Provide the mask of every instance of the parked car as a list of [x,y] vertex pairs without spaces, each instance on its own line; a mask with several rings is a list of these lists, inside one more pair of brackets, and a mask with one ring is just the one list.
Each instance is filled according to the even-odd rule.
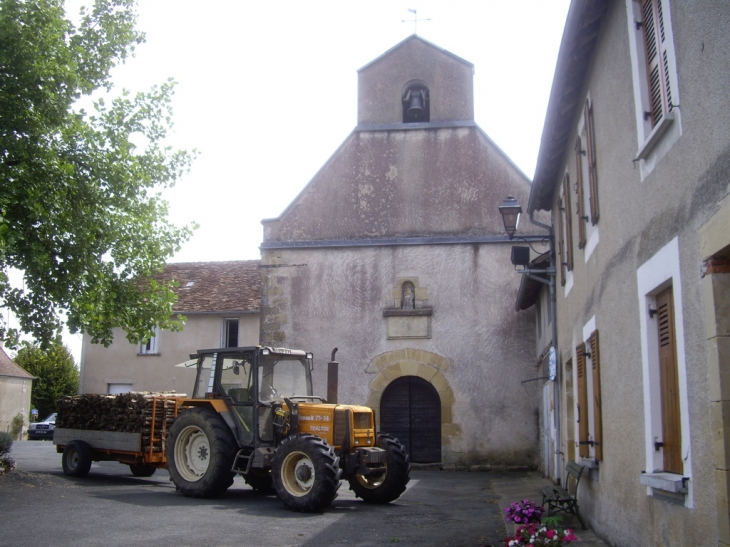
[[38,440],[47,439],[52,440],[54,432],[55,422],[57,414],[53,413],[41,422],[36,422],[30,423],[28,433],[28,440]]

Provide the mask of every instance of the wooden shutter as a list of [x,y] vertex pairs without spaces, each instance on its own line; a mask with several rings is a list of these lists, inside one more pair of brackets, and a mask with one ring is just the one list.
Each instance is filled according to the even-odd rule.
[[643,26],[646,58],[649,99],[649,112],[653,128],[671,109],[671,92],[669,84],[668,56],[661,0],[643,0],[642,5]]
[[589,418],[588,407],[587,384],[586,357],[585,358],[586,348],[585,342],[576,346],[577,360],[578,398],[579,445],[579,456],[589,458]]
[[681,451],[681,423],[679,399],[679,388],[674,321],[672,286],[657,295],[657,308],[659,351],[662,425],[664,471],[679,474],[683,474],[683,465]]
[[557,220],[558,230],[558,246],[561,277],[561,286],[566,284],[566,267],[563,222],[563,206],[562,199],[558,199],[558,216]]
[[576,172],[576,179],[575,188],[577,199],[577,206],[576,210],[578,218],[578,248],[583,249],[586,244],[586,216],[584,208],[584,196],[582,162],[582,156],[585,152],[582,148],[581,138],[577,136],[575,144]]
[[574,264],[572,236],[572,224],[571,195],[568,175],[566,172],[563,183],[563,198],[565,210],[565,243],[566,265],[568,270],[573,270]]
[[594,419],[595,460],[603,460],[602,417],[601,385],[600,380],[600,362],[599,339],[598,330],[594,330],[589,340],[592,366],[593,401]]
[[592,225],[596,225],[598,221],[599,217],[597,177],[596,161],[592,105],[587,98],[584,107],[584,125],[586,137],[586,156],[588,164],[589,182],[589,191],[590,217]]

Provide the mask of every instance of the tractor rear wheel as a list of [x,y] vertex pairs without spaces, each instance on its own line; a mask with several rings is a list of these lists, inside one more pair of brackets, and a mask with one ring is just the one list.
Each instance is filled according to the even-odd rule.
[[232,485],[235,474],[231,470],[236,453],[237,444],[229,427],[217,413],[208,408],[192,408],[179,415],[171,426],[166,448],[167,468],[171,478],[177,489],[186,496],[206,498],[221,496]]
[[288,509],[304,512],[318,512],[328,507],[336,497],[342,471],[339,467],[339,458],[335,454],[334,449],[322,439],[312,434],[299,434],[285,438],[276,451],[273,460],[272,476],[277,495]]
[[379,433],[377,439],[377,447],[384,449],[386,453],[386,474],[371,476],[357,474],[349,478],[350,489],[354,491],[355,495],[369,503],[385,504],[393,501],[402,495],[410,479],[409,474],[411,468],[408,455],[398,439],[389,434]]

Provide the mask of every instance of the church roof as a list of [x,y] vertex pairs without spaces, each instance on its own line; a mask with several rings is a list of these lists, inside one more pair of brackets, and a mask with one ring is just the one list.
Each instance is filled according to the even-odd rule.
[[174,312],[187,314],[204,313],[249,313],[258,312],[260,308],[261,289],[260,260],[251,260],[247,261],[199,262],[177,263],[168,264],[160,277],[165,280],[174,279],[180,284],[174,290],[179,299],[174,306]]
[[433,48],[442,53],[447,55],[460,62],[468,66],[473,68],[474,64],[425,39],[415,34],[413,34],[392,47],[382,54],[358,69],[358,72],[362,71],[377,63],[394,51],[402,47],[407,43],[411,41],[419,41]]
[[5,353],[4,349],[0,347],[0,376],[32,379],[36,378],[30,374],[12,361],[9,356]]

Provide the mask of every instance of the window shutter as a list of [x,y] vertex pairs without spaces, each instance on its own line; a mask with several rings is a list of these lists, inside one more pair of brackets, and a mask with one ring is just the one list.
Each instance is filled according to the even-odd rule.
[[558,216],[557,220],[558,232],[558,246],[560,266],[561,276],[561,286],[565,285],[566,281],[566,266],[563,223],[563,206],[562,199],[558,199]]
[[603,460],[602,419],[602,406],[601,395],[600,372],[600,358],[598,330],[594,330],[590,338],[591,357],[592,367],[593,395],[594,423],[595,460]]
[[596,225],[599,217],[597,177],[594,132],[592,113],[592,106],[587,98],[584,107],[584,118],[586,138],[586,155],[588,164],[589,182],[590,217],[592,225]]
[[578,394],[578,411],[579,433],[579,456],[589,458],[589,432],[588,409],[586,360],[585,356],[586,350],[586,346],[584,342],[576,346],[577,360]]
[[582,158],[583,151],[580,137],[576,137],[575,145],[576,171],[576,178],[575,189],[577,197],[578,234],[578,248],[583,249],[586,244],[586,216],[584,208]]
[[574,264],[572,236],[572,224],[571,197],[569,181],[569,177],[566,172],[563,183],[563,195],[565,211],[565,218],[566,222],[565,229],[565,239],[567,270],[573,270]]
[[660,382],[661,392],[663,449],[664,471],[679,474],[683,474],[683,465],[681,453],[681,424],[679,400],[679,386],[676,353],[676,346],[674,321],[672,287],[671,286],[657,295],[657,310],[659,345]]
[[665,33],[661,0],[643,0],[642,5],[643,24],[649,93],[649,104],[652,128],[658,123],[671,108],[671,97],[669,83],[668,60],[668,54],[666,50]]

